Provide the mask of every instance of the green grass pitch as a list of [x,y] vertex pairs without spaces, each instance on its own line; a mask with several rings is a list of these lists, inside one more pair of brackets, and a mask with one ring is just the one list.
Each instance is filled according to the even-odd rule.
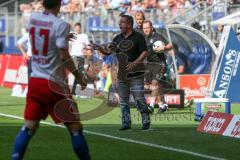
[[[152,117],[152,131],[141,131],[141,120],[138,113],[135,108],[131,109],[133,126],[131,131],[122,132],[118,131],[121,122],[120,115],[120,111],[118,107],[113,109],[106,106],[104,100],[92,98],[94,99],[78,99],[79,109],[83,115],[83,119],[89,119],[83,121],[86,136],[90,149],[90,153],[93,160],[181,160],[221,159],[230,159],[234,160],[239,159],[239,153],[240,149],[239,145],[240,141],[239,139],[215,135],[210,135],[197,132],[196,129],[199,123],[194,121],[193,109],[177,110],[171,110],[162,114],[154,114]],[[47,124],[41,124],[40,128],[29,144],[28,149],[25,156],[25,160],[64,160],[77,159],[72,150],[70,141],[70,137],[66,129],[58,127],[51,126]],[[23,123],[23,120],[5,116],[3,115],[22,117],[25,103],[25,99],[10,96],[12,90],[0,88],[0,160],[6,160],[11,159],[11,151],[15,137]],[[105,110],[110,110],[107,114],[101,115],[93,112],[92,115],[85,114],[97,107],[100,104],[105,105]],[[240,114],[240,104],[233,104],[232,109],[233,113]],[[51,119],[48,119],[44,122],[52,123]]]

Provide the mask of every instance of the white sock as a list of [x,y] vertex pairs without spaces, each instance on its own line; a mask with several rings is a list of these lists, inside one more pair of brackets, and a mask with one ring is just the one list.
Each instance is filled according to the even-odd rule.
[[154,108],[155,102],[156,97],[155,99],[155,97],[151,97],[150,100],[150,105],[153,109]]

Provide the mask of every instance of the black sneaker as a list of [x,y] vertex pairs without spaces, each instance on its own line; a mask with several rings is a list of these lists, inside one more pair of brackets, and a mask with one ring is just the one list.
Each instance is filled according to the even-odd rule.
[[132,129],[131,128],[131,126],[123,126],[118,130],[120,131],[124,131]]
[[147,124],[143,124],[142,130],[144,130],[145,131],[150,129],[150,123],[145,123]]

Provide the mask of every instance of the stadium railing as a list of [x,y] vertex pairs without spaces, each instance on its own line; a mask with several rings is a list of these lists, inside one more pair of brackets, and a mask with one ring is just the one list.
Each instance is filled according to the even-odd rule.
[[[186,9],[185,13],[179,13],[179,16],[171,19],[172,15],[172,12],[164,13],[158,9],[150,9],[145,11],[146,18],[152,20],[154,24],[158,24],[161,22],[167,23],[172,23],[176,21],[182,22],[185,24],[190,25],[194,21],[202,22],[202,31],[208,35],[212,40],[214,37],[214,30],[208,25],[212,20],[213,15],[212,13],[214,10],[214,5],[209,7],[205,5],[200,10],[200,4],[196,4],[190,9]],[[94,12],[78,12],[70,14],[71,13],[62,13],[61,16],[64,20],[68,21],[70,24],[74,24],[76,22],[81,22],[83,32],[89,34],[93,33],[90,28],[99,27],[105,28],[107,27],[111,28],[112,27],[118,27],[119,16],[121,12],[117,10],[109,9],[103,13],[100,8],[96,8]],[[6,22],[5,26],[6,30],[0,33],[1,38],[6,40],[4,44],[11,47],[9,48],[15,48],[17,39],[21,34],[21,28],[24,28],[27,23],[28,15],[18,11],[16,6],[14,10],[7,11],[3,13],[5,14],[0,14],[0,18],[4,18]],[[96,30],[94,33],[95,38],[103,42],[110,39],[112,35],[112,32],[110,28],[109,33],[107,30],[103,35],[103,31],[99,31],[99,34]],[[12,8],[17,5],[23,1],[16,1],[12,2],[8,4],[11,4]],[[231,6],[232,9],[228,9],[229,12],[238,9],[236,8],[240,6],[232,5]],[[14,44],[9,44],[9,38],[10,36],[14,37]]]

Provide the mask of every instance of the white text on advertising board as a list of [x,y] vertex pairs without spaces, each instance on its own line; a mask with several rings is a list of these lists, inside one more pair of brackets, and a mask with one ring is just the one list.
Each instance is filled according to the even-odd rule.
[[205,86],[201,86],[203,87],[191,89],[190,87],[185,87],[183,88],[185,92],[185,97],[201,96],[205,96],[207,93],[207,87]]
[[206,132],[217,132],[215,133],[219,132],[223,125],[225,121],[226,120],[222,118],[210,117],[209,117],[207,121],[206,125],[205,125],[203,130]]
[[238,120],[235,124],[235,125],[231,133],[231,136],[236,137],[240,137],[240,120]]
[[167,104],[180,105],[180,95],[178,94],[165,94],[164,97],[164,99]]
[[224,67],[222,71],[221,79],[220,80],[220,84],[216,87],[219,89],[214,92],[214,93],[217,97],[222,98],[224,98],[228,89],[232,76],[236,76],[232,74],[236,72],[239,60],[238,52],[235,50],[229,50],[227,54],[225,56],[226,61],[224,65]]

